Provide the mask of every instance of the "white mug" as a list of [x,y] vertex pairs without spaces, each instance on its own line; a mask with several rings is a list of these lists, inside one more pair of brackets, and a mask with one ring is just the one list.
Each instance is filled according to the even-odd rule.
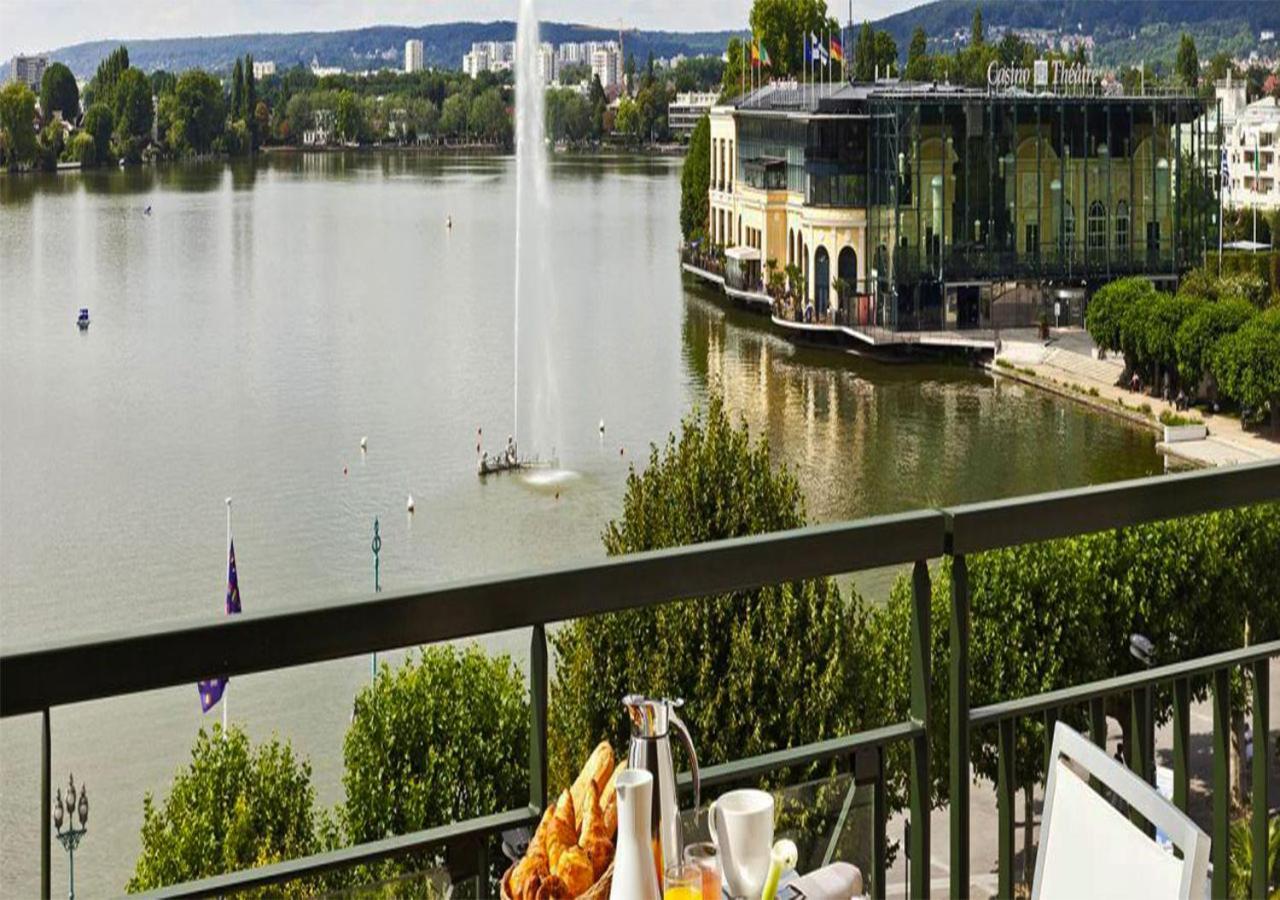
[[761,790],[743,789],[728,792],[711,803],[708,813],[708,824],[711,838],[717,849],[725,887],[732,898],[759,898],[769,871],[773,843],[774,803],[772,795]]

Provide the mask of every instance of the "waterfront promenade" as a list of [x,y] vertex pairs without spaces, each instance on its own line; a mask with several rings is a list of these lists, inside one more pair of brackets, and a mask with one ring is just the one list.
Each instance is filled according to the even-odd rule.
[[1160,430],[1159,417],[1166,412],[1202,419],[1209,434],[1202,440],[1159,445],[1163,452],[1194,465],[1221,466],[1280,458],[1280,438],[1244,428],[1239,418],[1196,408],[1189,413],[1178,413],[1173,403],[1119,386],[1124,368],[1123,356],[1110,355],[1103,359],[1094,358],[1092,340],[1081,328],[1052,330],[1049,342],[1038,340],[1031,329],[1003,333],[1000,351],[992,368],[994,373],[1053,391],[1111,413],[1121,415],[1155,430]]

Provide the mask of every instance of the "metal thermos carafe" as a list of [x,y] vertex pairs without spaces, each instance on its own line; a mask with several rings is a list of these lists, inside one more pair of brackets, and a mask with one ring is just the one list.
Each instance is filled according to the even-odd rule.
[[659,870],[665,872],[666,867],[679,863],[682,857],[682,836],[676,778],[669,733],[674,729],[684,743],[691,766],[696,810],[700,805],[700,777],[696,753],[687,728],[676,712],[683,700],[653,699],[637,695],[627,695],[622,701],[631,719],[631,739],[628,757],[629,768],[651,772],[653,779],[652,818],[652,835],[661,854]]

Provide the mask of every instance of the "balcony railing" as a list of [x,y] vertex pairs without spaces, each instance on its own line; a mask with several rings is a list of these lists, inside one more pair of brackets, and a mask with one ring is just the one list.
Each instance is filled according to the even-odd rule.
[[[1069,710],[1086,706],[1096,741],[1105,738],[1104,699],[1118,695],[1130,697],[1136,745],[1131,767],[1150,782],[1154,765],[1154,726],[1149,703],[1152,691],[1170,684],[1174,698],[1174,802],[1185,811],[1188,801],[1190,684],[1198,676],[1211,677],[1213,720],[1212,830],[1213,896],[1225,896],[1228,867],[1228,768],[1231,671],[1251,667],[1254,734],[1268,735],[1267,660],[1280,655],[1280,641],[973,710],[969,704],[969,601],[967,557],[975,553],[1280,499],[1280,463],[1261,463],[949,508],[913,512],[606,559],[600,562],[270,613],[247,613],[202,625],[134,630],[119,636],[5,651],[0,658],[0,719],[39,713],[43,721],[40,795],[31,797],[32,824],[41,836],[42,894],[50,894],[50,711],[53,707],[191,683],[216,673],[234,676],[521,628],[530,628],[531,734],[527,807],[154,891],[152,897],[209,896],[268,886],[426,849],[446,848],[458,877],[486,877],[488,838],[514,826],[533,824],[547,801],[548,624],[562,620],[893,565],[911,564],[910,719],[878,729],[720,765],[703,772],[704,784],[726,784],[820,760],[852,760],[873,786],[871,895],[885,896],[886,803],[884,749],[908,745],[909,859],[930,860],[931,559],[951,567],[949,702],[950,894],[969,894],[970,732],[995,727],[1000,777],[997,787],[1000,896],[1012,896],[1014,851],[1014,726],[1019,718],[1042,716],[1050,723]],[[1265,884],[1267,807],[1255,800],[1251,833],[1255,886]],[[1271,747],[1259,738],[1253,759],[1254,785],[1266,785]],[[929,864],[911,866],[909,896],[928,895]]]

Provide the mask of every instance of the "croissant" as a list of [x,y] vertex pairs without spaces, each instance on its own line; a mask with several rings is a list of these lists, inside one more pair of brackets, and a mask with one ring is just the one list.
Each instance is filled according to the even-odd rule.
[[573,799],[569,790],[564,790],[558,798],[555,808],[555,819],[560,821],[575,829],[577,824],[575,816]]
[[570,892],[568,886],[559,878],[555,876],[550,876],[541,883],[533,900],[571,900],[575,895]]
[[569,890],[569,896],[576,897],[586,892],[596,880],[593,865],[586,851],[579,847],[575,846],[564,850],[555,868],[555,876],[561,880]]
[[550,875],[548,860],[544,854],[530,852],[515,866],[510,877],[510,889],[513,900],[525,900],[525,898],[534,896],[542,881]]
[[594,876],[598,881],[613,859],[614,849],[603,815],[597,809],[586,821],[585,835],[580,839],[580,845],[585,851],[592,864]]
[[552,872],[556,872],[561,855],[568,849],[577,847],[578,841],[578,834],[571,824],[567,824],[557,817],[552,822],[546,841],[547,855]]
[[579,834],[583,833],[584,822],[592,810],[599,808],[599,793],[593,781],[587,781],[580,796],[576,794],[573,799],[575,818],[575,826]]
[[526,851],[528,855],[540,854],[546,856],[546,836],[549,830],[551,821],[553,820],[555,811],[554,807],[548,807],[545,812],[534,835],[530,841]]

